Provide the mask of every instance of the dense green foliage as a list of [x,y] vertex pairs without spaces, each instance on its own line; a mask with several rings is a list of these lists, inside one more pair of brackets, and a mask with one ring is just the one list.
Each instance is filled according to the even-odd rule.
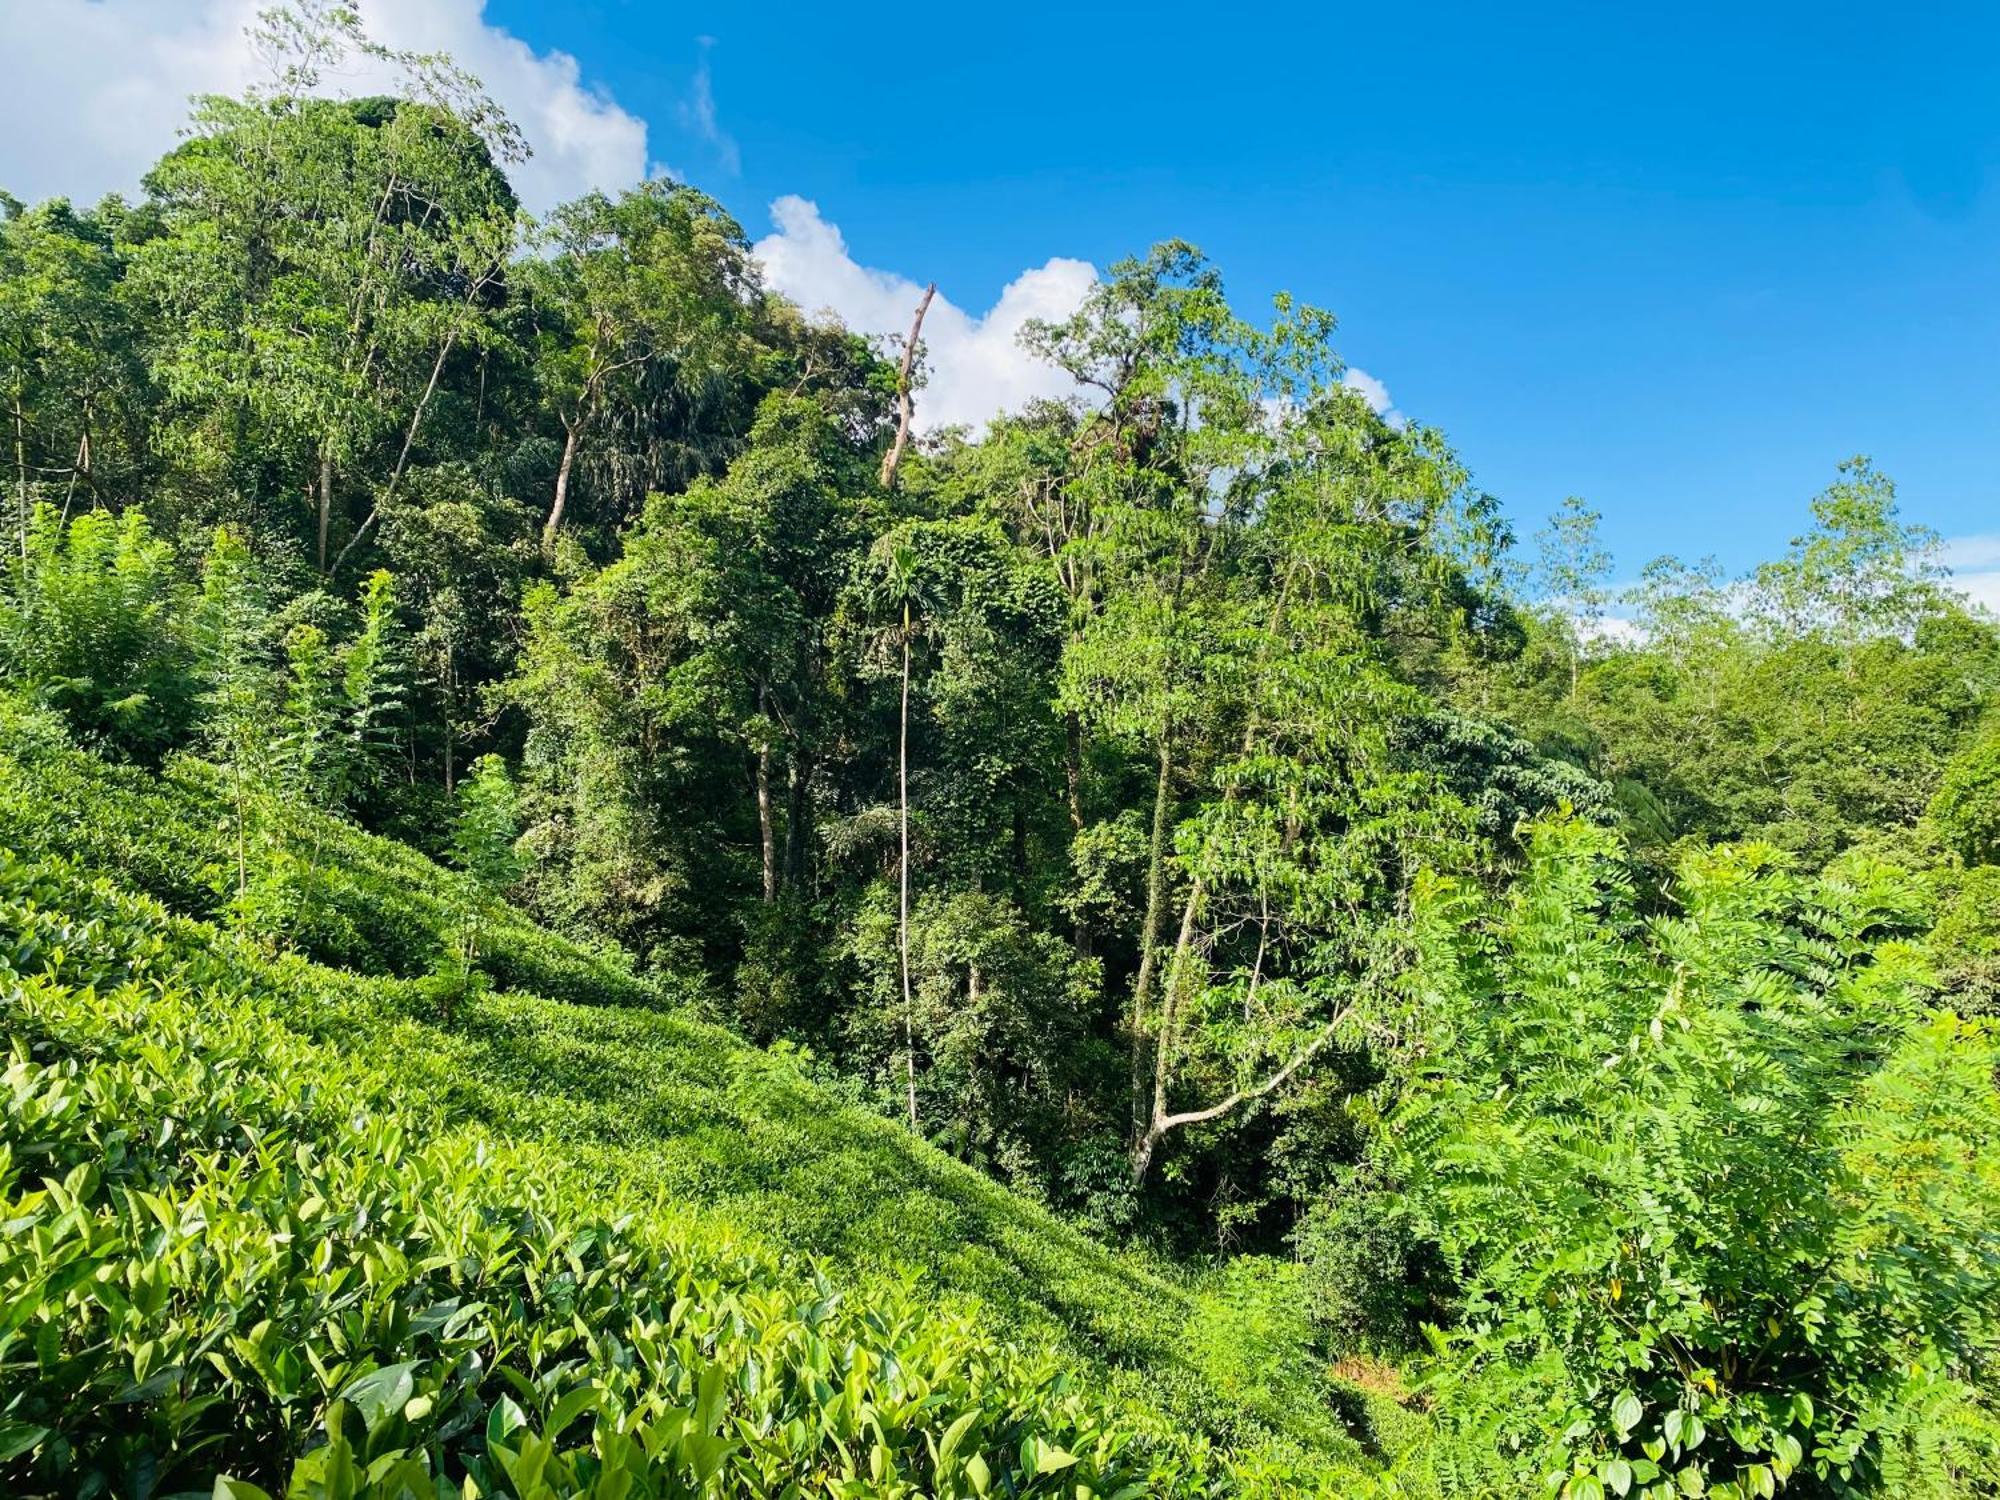
[[[1344,380],[1331,315],[1283,297],[1253,316],[1194,248],[1173,241],[1112,267],[1072,313],[1023,334],[1077,393],[904,446],[899,359],[769,293],[742,230],[713,198],[664,180],[526,217],[506,177],[526,143],[451,60],[376,47],[351,6],[308,0],[257,21],[271,84],[204,101],[135,204],[0,206],[0,367],[14,496],[0,580],[0,874],[12,949],[0,1324],[0,1476],[32,1493],[167,1494],[221,1475],[302,1494],[1127,1493],[1993,1494],[2000,1233],[1993,1012],[2000,1007],[2000,629],[1953,594],[1883,473],[1851,459],[1786,555],[1737,580],[1665,557],[1622,592],[1589,504],[1572,497],[1535,537],[1531,565],[1439,433],[1376,414]],[[396,97],[324,98],[323,76],[358,48],[401,77]]]
[[[528,984],[545,975],[568,987],[569,1004],[513,989],[462,996],[451,982],[458,877],[393,844],[329,825],[326,835],[357,911],[431,954],[436,976],[368,975],[390,946],[365,927],[332,968],[269,951],[263,939],[168,914],[85,873],[122,871],[122,851],[142,840],[190,862],[227,860],[230,836],[214,778],[157,779],[105,766],[49,737],[46,724],[10,717],[0,769],[7,846],[37,861],[19,866],[18,966],[40,972],[59,951],[77,997],[65,1001],[77,1057],[94,1055],[116,1037],[141,1050],[167,1086],[198,1098],[219,1088],[208,1069],[174,1072],[178,1052],[202,1057],[210,1024],[221,1028],[253,1095],[271,1087],[314,1103],[313,1131],[341,1134],[388,1121],[414,1155],[433,1140],[523,1159],[516,1173],[535,1188],[574,1182],[572,1210],[595,1222],[627,1215],[726,1266],[756,1260],[761,1281],[813,1299],[812,1267],[833,1286],[908,1288],[912,1277],[949,1292],[966,1349],[1008,1338],[1072,1387],[1144,1404],[1116,1432],[1164,1432],[1164,1418],[1271,1452],[1234,1460],[1253,1474],[1288,1452],[1353,1453],[1337,1426],[1315,1413],[1320,1378],[1290,1353],[1282,1385],[1232,1346],[1189,1348],[1186,1336],[1211,1316],[1209,1295],[1163,1268],[1113,1255],[890,1125],[806,1081],[794,1063],[749,1049],[719,1030],[661,1006],[615,967],[488,906],[486,925],[514,956],[500,972]],[[226,898],[201,884],[153,882],[180,911],[227,908]],[[134,963],[154,976],[106,1012],[86,984],[106,990]],[[312,1188],[290,1179],[274,1188],[276,1206],[293,1213]],[[330,1388],[297,1413],[299,1441],[310,1441]],[[87,824],[58,815],[72,797],[101,810]],[[780,1278],[771,1254],[810,1258]],[[184,1120],[171,1128],[181,1145],[195,1138]],[[395,1182],[394,1158],[376,1187]]]
[[1922,960],[1907,940],[1912,892],[1889,871],[1861,864],[1814,882],[1787,877],[1769,847],[1740,846],[1689,856],[1676,874],[1674,910],[1640,920],[1611,835],[1587,825],[1555,822],[1534,830],[1527,869],[1497,909],[1477,892],[1445,885],[1424,892],[1425,959],[1411,977],[1422,999],[1408,1082],[1394,1106],[1386,1163],[1455,1273],[1454,1326],[1434,1337],[1447,1365],[1442,1408],[1475,1444],[1453,1460],[1482,1472],[1496,1448],[1528,1491],[1548,1465],[1537,1435],[1562,1431],[1572,1467],[1547,1472],[1546,1488],[1585,1496],[1600,1482],[1648,1496],[1704,1492],[1731,1500],[1763,1494],[1803,1471],[1837,1493],[1960,1494],[1991,1458],[2000,1301],[1993,1247],[2000,1224],[2000,1054],[1988,1029],[1929,1009]]
[[332,1495],[431,1493],[433,1471],[470,1493],[636,1495],[1143,1493],[1177,1471],[1171,1452],[1075,1393],[1055,1362],[992,1344],[966,1315],[919,1314],[908,1293],[889,1287],[846,1298],[824,1282],[786,1278],[755,1255],[640,1213],[613,1214],[559,1157],[445,1136],[421,1142],[395,1079],[297,1035],[264,983],[311,984],[311,970],[281,966],[263,981],[258,962],[179,930],[164,914],[49,866],[1,868],[10,948],[6,1151],[0,1158],[10,1229],[0,1275],[10,1313],[0,1351],[10,1393],[0,1431],[10,1492],[135,1493],[191,1488],[219,1463],[237,1477]]

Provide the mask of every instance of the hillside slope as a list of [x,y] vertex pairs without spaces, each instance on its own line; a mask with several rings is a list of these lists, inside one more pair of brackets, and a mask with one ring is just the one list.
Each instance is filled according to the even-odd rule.
[[[1200,1471],[1280,1475],[1281,1491],[1355,1475],[1360,1450],[1328,1412],[1324,1378],[1284,1351],[1230,1336],[1227,1306],[1145,1261],[1110,1251],[875,1116],[815,1088],[789,1060],[760,1052],[692,1016],[615,954],[583,948],[497,910],[488,966],[505,987],[443,1007],[434,977],[446,905],[439,871],[416,852],[326,820],[312,829],[319,871],[300,930],[309,959],[214,925],[233,871],[230,831],[206,768],[184,763],[161,775],[106,764],[65,744],[41,719],[9,709],[0,719],[0,834],[16,884],[37,892],[40,909],[96,904],[167,953],[176,974],[227,972],[228,982],[202,981],[203,1008],[279,1027],[303,1049],[297,1066],[345,1078],[418,1143],[461,1141],[525,1152],[606,1214],[635,1215],[719,1258],[741,1255],[795,1284],[817,1271],[838,1285],[897,1288],[936,1318],[961,1318],[980,1344],[1001,1340],[1074,1371],[1120,1432],[1154,1431],[1150,1482],[1174,1489]],[[58,1006],[81,1050],[119,1046],[115,1017],[93,1038],[79,1008]],[[1238,1447],[1235,1459],[1205,1457],[1210,1439]],[[37,902],[14,902],[9,919],[20,930]],[[143,1005],[126,1019],[141,1032],[152,1023]],[[32,972],[16,930],[14,968]],[[20,1047],[19,1008],[8,1011]]]

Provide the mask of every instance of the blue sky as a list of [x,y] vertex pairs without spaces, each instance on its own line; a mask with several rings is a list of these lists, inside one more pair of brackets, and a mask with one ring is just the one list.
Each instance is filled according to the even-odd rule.
[[[1402,5],[855,7],[490,0],[486,15],[540,49],[560,47],[650,126],[653,155],[724,199],[757,235],[780,194],[813,199],[859,263],[938,282],[963,307],[985,309],[1018,272],[1060,255],[1102,264],[1172,234],[1202,245],[1244,300],[1286,287],[1339,313],[1344,354],[1387,384],[1398,407],[1440,427],[1526,530],[1572,491],[1599,507],[1622,573],[1665,550],[1745,565],[1782,547],[1841,457],[1865,450],[1900,481],[1905,513],[1951,535],[2000,533],[2000,193],[2000,8],[1989,5]],[[694,105],[704,63],[714,138]]]
[[[522,123],[538,153],[515,178],[534,207],[666,167],[720,196],[759,241],[773,284],[870,332],[901,331],[922,280],[941,284],[925,336],[935,370],[919,422],[979,417],[1037,387],[1011,336],[1022,316],[1066,309],[1096,268],[1172,235],[1207,249],[1245,307],[1285,288],[1336,311],[1346,358],[1384,384],[1399,409],[1441,428],[1526,535],[1570,492],[1600,508],[1623,578],[1665,550],[1742,567],[1782,549],[1842,457],[1865,451],[1901,482],[1905,513],[1961,541],[1954,558],[2000,603],[2000,4],[1960,3],[1402,4],[859,6],[703,0],[360,0],[366,23],[385,43],[458,55]],[[0,100],[0,184],[26,197],[126,190],[172,141],[191,92],[241,90],[261,69],[240,33],[262,0],[0,0],[11,74]],[[356,64],[327,80],[350,93],[394,86]]]

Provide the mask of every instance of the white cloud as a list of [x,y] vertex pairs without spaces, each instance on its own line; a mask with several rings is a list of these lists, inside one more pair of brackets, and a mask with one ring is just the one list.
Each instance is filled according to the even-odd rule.
[[[242,31],[267,0],[0,0],[0,28],[8,53],[8,88],[0,94],[0,186],[28,200],[61,194],[87,203],[109,191],[133,192],[145,170],[173,144],[193,93],[236,93],[265,76]],[[577,60],[557,50],[542,54],[483,18],[484,0],[363,0],[364,20],[375,39],[395,48],[450,52],[515,117],[536,155],[510,172],[526,204],[540,210],[593,186],[617,189],[640,180],[647,168],[646,124],[582,78]],[[323,80],[328,91],[367,92],[386,82],[375,66],[348,62]]]
[[[268,0],[0,0],[0,36],[6,39],[10,86],[0,94],[0,187],[28,201],[61,194],[87,204],[107,192],[135,193],[145,171],[170,148],[187,120],[190,95],[238,92],[267,78],[244,33]],[[372,37],[395,49],[448,52],[510,112],[534,149],[533,158],[509,171],[526,205],[540,211],[595,186],[616,191],[664,168],[648,157],[648,125],[584,78],[576,58],[559,51],[540,53],[485,18],[485,0],[362,0],[365,23]],[[941,291],[923,327],[929,378],[916,403],[919,429],[983,423],[1036,397],[1074,395],[1069,378],[1019,348],[1018,333],[1029,318],[1061,319],[1074,311],[1097,276],[1087,261],[1058,257],[1018,275],[985,312],[967,311]],[[857,264],[836,227],[804,198],[786,196],[771,206],[775,230],[755,247],[772,285],[812,312],[830,308],[857,332],[880,337],[904,335],[922,287],[915,279]],[[741,154],[718,114],[705,38],[702,59],[677,121],[734,174]],[[379,64],[350,58],[322,78],[327,92],[366,93],[394,86]],[[1387,420],[1402,423],[1384,383],[1361,369],[1349,369],[1344,380]]]
[[[1041,266],[1023,272],[1005,287],[995,305],[982,314],[967,313],[941,290],[928,310],[922,335],[930,379],[915,402],[918,430],[962,424],[978,429],[998,413],[1015,409],[1033,397],[1067,397],[1076,389],[1067,376],[1020,348],[1018,332],[1029,318],[1061,319],[1074,311],[1097,276],[1093,265],[1081,260],[1054,257]],[[923,286],[908,277],[859,265],[852,257],[837,226],[825,221],[814,202],[786,195],[771,205],[775,231],[754,246],[770,285],[810,312],[831,309],[854,331],[874,336],[905,335]]]
[[1586,643],[1622,648],[1644,646],[1649,634],[1637,621],[1618,615],[1606,614],[1595,619],[1579,615],[1571,615],[1570,621],[1579,638]]
[[1960,536],[1944,540],[1935,560],[1951,570],[1950,586],[1968,595],[1975,602],[2000,614],[2000,534]]
[[732,177],[741,173],[741,154],[736,142],[720,125],[714,95],[709,53],[714,39],[705,37],[701,39],[702,56],[695,75],[691,97],[682,103],[679,111],[682,124],[713,149],[722,168]]
[[1383,381],[1359,367],[1350,366],[1344,371],[1341,383],[1361,396],[1373,412],[1382,417],[1390,426],[1400,429],[1406,424],[1406,418],[1395,406],[1387,386]]
[[1978,572],[2000,569],[2000,534],[1966,536],[1944,539],[1938,550],[1937,561],[1956,572],[1960,570]]

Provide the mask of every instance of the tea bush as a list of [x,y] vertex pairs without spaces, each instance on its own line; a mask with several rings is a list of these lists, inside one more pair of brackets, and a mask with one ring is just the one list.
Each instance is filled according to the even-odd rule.
[[[766,1494],[1309,1493],[1360,1471],[1306,1371],[1298,1390],[1217,1391],[1183,1344],[1198,1304],[1171,1275],[1107,1251],[872,1114],[838,1103],[782,1056],[755,1052],[630,980],[638,1004],[553,1001],[511,989],[478,994],[447,1020],[429,994],[430,978],[333,970],[250,931],[214,925],[215,893],[177,863],[222,824],[196,765],[156,779],[96,762],[16,714],[0,737],[0,818],[8,843],[42,858],[0,857],[0,932],[8,1072],[0,1221],[13,1223],[0,1282],[0,1493],[168,1495],[228,1474],[227,1493],[460,1494]],[[354,849],[357,868],[406,872],[387,900],[427,914],[450,876],[417,856],[338,827],[320,831],[326,850]],[[520,949],[588,977],[592,955],[498,910]],[[708,1368],[720,1368],[727,1427],[689,1418]],[[168,903],[119,889],[134,874]],[[126,849],[157,853],[132,870]]]
[[[158,776],[140,767],[114,766],[68,743],[57,723],[0,695],[0,843],[20,854],[71,855],[90,868],[118,872],[121,882],[190,915],[221,917],[233,893],[233,842],[224,811],[224,790],[213,768],[191,757],[176,757]],[[259,815],[291,825],[297,837],[289,841],[316,857],[286,854],[263,874],[267,903],[287,915],[285,937],[323,963],[368,974],[414,977],[445,967],[461,912],[458,888],[434,862],[409,847],[367,835],[344,820],[264,798]],[[530,922],[502,900],[494,899],[482,927],[481,964],[496,985],[584,1003],[657,1005],[664,999],[660,980],[636,973],[628,955],[607,946],[567,940]]]
[[7,1062],[0,1080],[0,1199],[8,1232],[0,1253],[0,1487],[14,1494],[167,1495],[230,1474],[217,1493],[253,1495],[257,1484],[308,1494],[643,1495],[1122,1495],[1199,1491],[1222,1472],[1204,1449],[1085,1393],[1054,1355],[988,1340],[969,1315],[877,1278],[846,1294],[660,1211],[609,1213],[589,1182],[543,1149],[493,1146],[462,1132],[426,1133],[399,1110],[393,1078],[312,1044],[165,911],[82,886],[74,871],[0,863]]

